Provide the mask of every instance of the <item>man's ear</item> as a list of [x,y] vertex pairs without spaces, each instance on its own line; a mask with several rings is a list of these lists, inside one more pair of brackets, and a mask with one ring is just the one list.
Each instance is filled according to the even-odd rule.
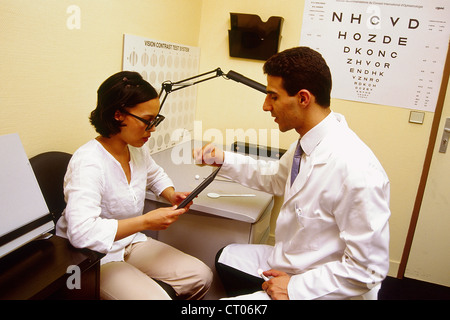
[[312,96],[310,92],[308,90],[304,89],[301,89],[297,94],[298,101],[301,106],[302,104],[302,107],[305,107],[309,105],[311,101]]

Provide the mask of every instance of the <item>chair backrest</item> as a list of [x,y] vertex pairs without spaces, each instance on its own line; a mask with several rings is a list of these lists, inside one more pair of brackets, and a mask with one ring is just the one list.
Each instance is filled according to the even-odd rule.
[[35,156],[29,159],[31,165],[47,205],[53,217],[55,224],[61,215],[66,205],[64,198],[63,183],[68,164],[72,156],[71,154],[57,151],[50,151]]

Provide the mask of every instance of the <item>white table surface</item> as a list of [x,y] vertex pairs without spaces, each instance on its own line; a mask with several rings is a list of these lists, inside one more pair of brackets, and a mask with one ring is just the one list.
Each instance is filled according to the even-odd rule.
[[[213,182],[195,199],[190,209],[206,213],[213,215],[245,222],[253,223],[257,221],[265,210],[273,202],[273,196],[267,193],[260,191],[251,189],[221,177],[220,173]],[[189,141],[157,153],[152,154],[153,159],[165,170],[174,183],[176,191],[184,192],[191,191],[209,175],[213,171],[215,167],[203,166],[194,165],[191,155],[193,142]],[[214,199],[207,196],[208,192],[213,192],[221,194],[255,194],[255,197],[223,197]],[[160,202],[167,202],[162,198],[157,196],[149,190],[146,195],[147,199]],[[182,154],[189,151],[189,155]],[[195,179],[197,174],[200,179]],[[181,163],[181,159],[186,160]]]

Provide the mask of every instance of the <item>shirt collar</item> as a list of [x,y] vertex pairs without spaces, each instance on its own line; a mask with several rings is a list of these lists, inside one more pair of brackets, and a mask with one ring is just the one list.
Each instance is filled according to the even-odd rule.
[[301,138],[300,142],[304,153],[309,156],[315,148],[330,131],[330,130],[341,122],[346,123],[342,115],[336,114],[332,112],[318,124],[310,130]]

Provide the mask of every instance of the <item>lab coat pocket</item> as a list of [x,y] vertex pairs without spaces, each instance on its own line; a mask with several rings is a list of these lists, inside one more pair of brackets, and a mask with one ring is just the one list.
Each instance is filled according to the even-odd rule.
[[323,228],[323,220],[319,217],[312,217],[305,215],[299,207],[296,211],[296,215],[299,228],[295,235],[294,239],[292,239],[293,243],[293,249],[295,248],[296,251],[315,250],[319,249],[322,241],[321,238],[321,232]]

